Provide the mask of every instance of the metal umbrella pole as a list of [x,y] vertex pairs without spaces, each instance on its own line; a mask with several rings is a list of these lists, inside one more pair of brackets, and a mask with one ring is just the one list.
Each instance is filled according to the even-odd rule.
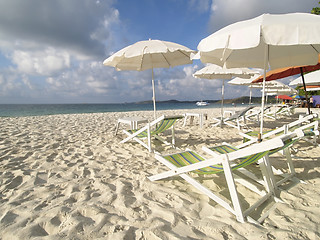
[[301,67],[300,66],[301,78],[302,76],[303,87],[305,92],[305,96],[306,98],[308,111],[309,115],[311,114],[310,105],[310,101],[307,93],[305,81],[303,72],[303,68]]

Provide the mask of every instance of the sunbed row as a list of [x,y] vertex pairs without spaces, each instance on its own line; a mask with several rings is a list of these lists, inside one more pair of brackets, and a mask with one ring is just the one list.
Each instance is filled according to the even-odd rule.
[[[274,207],[276,202],[281,201],[279,197],[280,187],[282,183],[288,180],[298,180],[294,177],[295,172],[290,152],[290,148],[296,142],[302,139],[312,138],[312,143],[315,144],[319,135],[317,115],[313,114],[302,117],[286,125],[264,134],[262,138],[263,142],[257,143],[257,139],[252,132],[245,133],[241,133],[246,142],[238,146],[232,146],[226,143],[219,146],[206,146],[203,149],[207,156],[202,155],[193,150],[187,149],[174,154],[166,155],[155,153],[155,158],[169,168],[167,171],[148,177],[152,181],[169,178],[174,176],[178,176],[185,180],[201,192],[225,208],[236,216],[237,220],[241,222],[248,221],[258,224],[262,222]],[[135,140],[151,152],[151,138],[154,137],[168,145],[175,146],[174,138],[175,134],[174,129],[175,122],[183,118],[183,115],[169,117],[163,116],[157,119],[138,130],[123,131],[128,136],[120,142],[124,143],[130,140]],[[215,174],[219,176],[224,175],[230,198],[231,199],[227,200],[216,192],[211,191],[203,183],[210,179],[210,175]],[[279,180],[269,159],[272,155],[282,153],[287,162],[288,172]],[[259,196],[258,200],[246,209],[243,207],[248,204],[243,204],[239,197],[246,197],[239,194],[237,184],[240,184],[254,192]],[[252,214],[265,202],[270,202],[272,207],[255,219]],[[160,133],[171,128],[172,134],[172,140],[170,144],[158,135]],[[147,143],[143,142],[141,138],[147,139]]]

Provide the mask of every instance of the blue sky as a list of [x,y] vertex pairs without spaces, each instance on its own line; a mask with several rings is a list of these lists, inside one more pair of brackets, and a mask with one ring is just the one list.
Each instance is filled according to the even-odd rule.
[[[103,60],[122,48],[141,40],[154,39],[176,42],[195,50],[200,40],[223,27],[234,22],[252,18],[264,13],[310,12],[312,8],[318,6],[318,0],[196,0],[50,0],[0,0],[0,104],[9,103],[115,103],[151,100],[152,96],[151,79],[151,70],[141,72],[129,71],[118,72],[111,67],[102,66]],[[196,79],[192,77],[193,73],[204,66],[198,59],[193,64],[167,69],[155,69],[155,75],[157,100],[167,100],[171,99],[184,100],[221,99],[221,81]],[[227,85],[225,89],[225,98],[230,98],[249,95],[249,90],[245,87]],[[261,96],[258,90],[254,95]]]

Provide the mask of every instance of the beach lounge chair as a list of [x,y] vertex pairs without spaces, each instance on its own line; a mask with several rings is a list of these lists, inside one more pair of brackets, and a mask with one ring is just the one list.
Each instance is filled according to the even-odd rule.
[[[296,129],[311,122],[313,122],[313,123],[309,128],[304,130],[305,132],[305,136],[303,139],[308,141],[315,145],[317,144],[317,138],[319,137],[318,122],[317,117],[318,119],[318,114],[314,113],[309,115],[303,116],[299,116],[299,119],[292,122],[288,124],[286,124],[281,127],[271,130],[264,132],[261,137],[262,140],[265,139],[271,138],[280,134],[289,133],[287,132],[292,132]],[[243,137],[244,141],[244,143],[237,146],[239,148],[241,148],[249,145],[258,141],[258,137],[259,131],[249,131],[247,132],[239,132],[239,134]]]
[[[248,112],[245,115],[246,120],[250,121],[254,121],[259,122],[260,120],[261,110],[260,106],[257,110],[252,110]],[[264,114],[269,113],[269,110],[270,112],[272,106],[266,106],[264,109]]]
[[255,106],[248,106],[248,107],[240,111],[235,112],[235,113],[230,116],[226,118],[220,119],[222,118],[212,118],[216,121],[218,121],[212,126],[216,126],[220,125],[225,124],[232,127],[236,128],[240,131],[242,127],[247,127],[246,122],[245,114]]
[[[268,157],[276,153],[280,153],[285,156],[288,168],[288,172],[284,173],[280,170],[278,170],[274,167],[270,165],[272,170],[272,175],[277,175],[281,177],[277,182],[273,176],[271,181],[274,181],[274,186],[279,187],[283,183],[289,180],[295,180],[295,182],[301,182],[299,179],[295,178],[295,171],[290,151],[290,147],[299,140],[303,138],[306,134],[305,130],[309,128],[314,123],[311,123],[296,129],[294,132],[294,135],[292,135],[285,140],[283,146],[275,149],[274,150],[270,150],[267,157]],[[208,147],[204,146],[203,149],[206,152],[214,156],[217,152],[221,154],[233,152],[239,150],[237,147],[233,147],[226,143],[225,142],[222,146]],[[242,173],[247,176],[256,179],[252,173],[249,173],[245,170],[243,170]]]
[[[150,152],[152,152],[152,148],[151,137],[154,137],[167,145],[175,146],[175,139],[174,124],[175,124],[177,120],[181,119],[185,116],[181,115],[173,116],[167,116],[163,115],[145,126],[137,130],[123,130],[123,131],[128,137],[122,140],[121,143],[123,143],[127,142],[131,140],[134,140],[139,143],[143,146],[147,148]],[[168,142],[163,138],[158,135],[171,128],[172,134],[172,139],[171,143]],[[143,141],[147,139],[147,142]]]
[[[156,155],[157,159],[171,170],[155,175],[148,177],[152,181],[168,178],[174,176],[179,176],[192,185],[201,192],[235,215],[238,221],[243,222],[246,220],[256,223],[262,222],[268,216],[268,212],[263,214],[259,219],[255,220],[249,215],[263,203],[270,199],[270,198],[277,202],[275,181],[274,181],[268,158],[269,151],[277,151],[285,146],[285,142],[297,136],[296,132],[288,135],[283,135],[268,141],[257,143],[248,147],[228,153],[220,154],[214,153],[211,158],[206,159],[195,152],[190,150],[174,154],[164,156]],[[226,201],[225,197],[221,197],[218,193],[215,193],[191,176],[194,174],[203,175],[224,173],[225,179],[229,192],[230,199]],[[238,171],[243,168],[259,160],[259,164],[263,177],[262,181],[263,185],[256,181],[254,181],[258,186],[244,179],[240,179],[239,175],[235,175],[233,171]],[[239,199],[239,193],[235,183],[235,179],[246,187],[260,195],[260,199],[245,210]],[[264,190],[260,190],[261,186],[264,186]],[[210,180],[212,179],[212,175],[210,175]],[[205,180],[204,178],[199,180]]]
[[282,105],[282,106],[276,108],[268,112],[266,112],[264,116],[271,119],[278,119],[282,116],[291,116],[294,112],[295,107],[293,106],[286,105]]

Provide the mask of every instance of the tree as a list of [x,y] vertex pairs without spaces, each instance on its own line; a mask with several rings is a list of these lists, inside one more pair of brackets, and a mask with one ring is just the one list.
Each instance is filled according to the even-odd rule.
[[[301,88],[301,86],[297,86],[296,89],[297,91],[298,89],[298,95],[303,96],[305,96],[305,92],[304,89]],[[307,94],[309,96],[316,95],[320,95],[320,90],[318,91],[308,91]]]
[[[320,15],[320,7],[316,7],[312,9],[311,12],[313,14]],[[319,3],[320,5],[320,0]]]

